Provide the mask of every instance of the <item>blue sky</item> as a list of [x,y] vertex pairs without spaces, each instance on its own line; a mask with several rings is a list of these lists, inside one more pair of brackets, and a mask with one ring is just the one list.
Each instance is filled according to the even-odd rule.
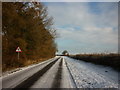
[[53,27],[57,29],[58,36],[59,36],[56,40],[56,44],[57,42],[59,52],[57,53],[61,53],[64,50],[68,50],[71,54],[82,53],[93,53],[112,52],[117,52],[118,50],[118,11],[117,2],[61,2],[52,2],[48,3],[45,3],[45,4],[48,8],[48,14],[54,18],[54,23]]

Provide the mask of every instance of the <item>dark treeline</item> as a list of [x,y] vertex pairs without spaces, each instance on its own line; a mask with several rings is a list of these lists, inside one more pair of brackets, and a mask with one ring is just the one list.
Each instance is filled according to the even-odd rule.
[[[56,36],[55,30],[52,27],[53,24],[52,17],[49,17],[48,14],[47,9],[44,5],[40,3],[26,2],[27,3],[19,2],[3,2],[2,5],[2,47],[2,59],[3,71],[7,70],[9,68],[13,68],[18,67],[25,66],[28,61],[30,62],[30,63],[35,61],[36,60],[46,58],[50,58],[54,56],[57,49],[54,40]],[[20,52],[20,60],[17,59],[17,54],[15,51],[18,46],[21,48],[22,52],[21,54]]]
[[120,54],[114,54],[110,53],[112,54],[84,54],[70,55],[69,57],[79,60],[80,60],[93,63],[95,64],[107,66],[111,66],[113,68],[118,71],[120,71],[120,67],[118,66],[120,66],[120,62],[119,57],[120,59]]

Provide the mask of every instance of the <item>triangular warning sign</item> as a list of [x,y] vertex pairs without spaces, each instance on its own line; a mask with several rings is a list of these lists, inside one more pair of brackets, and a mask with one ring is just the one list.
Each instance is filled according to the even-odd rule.
[[20,48],[21,47],[17,47],[16,52],[22,52]]

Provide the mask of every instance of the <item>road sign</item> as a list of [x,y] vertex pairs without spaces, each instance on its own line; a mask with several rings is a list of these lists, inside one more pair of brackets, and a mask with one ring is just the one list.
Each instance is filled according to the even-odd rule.
[[19,52],[22,52],[20,48],[21,47],[17,47],[16,52],[18,52],[18,61],[19,59]]
[[20,48],[21,47],[17,47],[16,52],[22,52]]

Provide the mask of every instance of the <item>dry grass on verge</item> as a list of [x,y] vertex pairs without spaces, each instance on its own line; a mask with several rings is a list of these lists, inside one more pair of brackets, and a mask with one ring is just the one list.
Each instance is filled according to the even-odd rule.
[[14,62],[15,63],[8,65],[10,64],[2,65],[2,72],[4,72],[16,69],[22,67],[29,66],[30,65],[39,63],[46,60],[51,59],[49,58],[41,58],[43,59],[31,60],[22,60],[22,59],[18,61]]

